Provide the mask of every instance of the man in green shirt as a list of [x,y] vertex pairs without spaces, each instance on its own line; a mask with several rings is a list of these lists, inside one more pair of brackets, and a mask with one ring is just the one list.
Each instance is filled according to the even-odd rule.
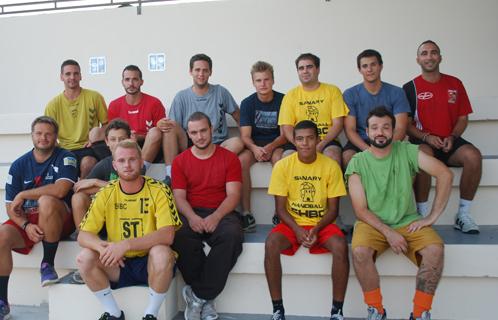
[[[368,320],[386,320],[386,313],[383,307],[379,276],[375,264],[375,258],[390,247],[397,254],[403,253],[419,267],[416,279],[416,289],[413,312],[410,319],[429,320],[433,296],[442,274],[444,247],[443,241],[431,227],[443,212],[451,190],[452,173],[442,162],[420,151],[417,146],[404,142],[392,142],[396,118],[384,107],[378,107],[370,112],[367,118],[367,134],[370,141],[370,148],[355,155],[349,164],[345,174],[348,184],[354,210],[358,220],[354,229],[352,244],[354,269],[363,291],[365,302],[368,306]],[[431,212],[427,217],[423,218],[417,214],[412,188],[413,180],[420,169],[436,178],[436,193]]]

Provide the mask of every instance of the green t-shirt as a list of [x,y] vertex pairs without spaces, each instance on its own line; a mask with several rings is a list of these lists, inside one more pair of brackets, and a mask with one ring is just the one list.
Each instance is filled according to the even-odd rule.
[[418,163],[418,146],[407,143],[407,142],[393,142],[391,153],[386,158],[376,158],[369,150],[358,153],[353,157],[348,166],[345,174],[346,180],[353,174],[359,174],[365,193],[369,210],[378,216],[381,221],[392,228],[397,228],[405,226],[414,221],[420,218],[417,212],[414,199],[413,188],[413,181],[415,176],[419,170]]

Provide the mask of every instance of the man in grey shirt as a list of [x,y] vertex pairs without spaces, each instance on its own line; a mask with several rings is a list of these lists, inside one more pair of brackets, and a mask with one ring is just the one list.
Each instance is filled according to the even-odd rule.
[[213,134],[213,142],[237,154],[243,150],[244,146],[242,140],[238,137],[228,138],[228,130],[226,118],[226,113],[230,114],[239,126],[240,113],[238,105],[228,90],[222,86],[210,84],[208,81],[212,73],[212,61],[210,57],[204,54],[195,54],[190,60],[190,68],[189,72],[193,79],[193,85],[177,93],[171,105],[168,118],[165,118],[159,121],[157,127],[164,133],[163,138],[163,150],[165,155],[166,173],[167,177],[171,177],[171,165],[174,157],[191,145],[188,140],[186,135],[187,121],[191,114],[198,111],[205,113],[211,119]]

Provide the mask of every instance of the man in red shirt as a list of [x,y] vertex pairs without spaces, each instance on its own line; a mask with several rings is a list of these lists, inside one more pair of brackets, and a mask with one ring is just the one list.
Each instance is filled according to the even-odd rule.
[[156,127],[157,123],[160,119],[165,118],[165,109],[161,101],[157,98],[141,92],[141,87],[144,83],[141,70],[136,65],[127,65],[122,72],[122,84],[125,90],[126,94],[116,99],[110,103],[108,111],[108,119],[110,121],[116,118],[120,118],[127,121],[136,140],[142,148],[143,158],[147,170],[156,157],[161,148],[162,138],[162,132]]
[[[412,143],[420,144],[420,150],[439,159],[449,166],[463,167],[460,183],[460,203],[454,227],[462,232],[474,234],[479,233],[479,228],[470,215],[470,207],[480,181],[482,169],[482,157],[480,151],[469,142],[462,138],[468,123],[468,114],[472,113],[472,108],[465,89],[461,81],[455,77],[441,73],[439,68],[442,58],[439,46],[431,40],[427,40],[420,45],[417,51],[417,63],[421,66],[422,74],[403,86],[406,93],[412,109],[408,134]],[[421,171],[417,176],[415,186],[415,192],[418,212],[424,216],[430,211],[428,207],[428,198],[431,182],[430,176]]]
[[[236,154],[211,142],[213,129],[209,117],[201,112],[195,112],[189,118],[187,124],[187,132],[194,145],[173,159],[172,170],[172,186],[183,227],[176,233],[173,248],[179,255],[177,263],[187,285],[183,289],[183,296],[186,302],[185,319],[193,319],[214,320],[218,318],[213,301],[223,290],[229,273],[242,251],[243,234],[239,218],[234,210],[240,201],[241,189],[241,164]],[[207,257],[203,249],[203,242],[207,243],[211,248]]]

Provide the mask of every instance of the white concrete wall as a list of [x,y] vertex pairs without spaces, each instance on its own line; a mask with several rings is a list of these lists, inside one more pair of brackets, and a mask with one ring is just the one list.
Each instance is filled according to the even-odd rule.
[[[249,73],[251,64],[260,59],[269,61],[275,66],[277,90],[286,91],[297,83],[293,61],[299,53],[310,51],[322,57],[321,80],[337,84],[343,90],[360,81],[355,64],[355,56],[364,48],[376,48],[382,53],[385,61],[383,79],[399,86],[419,73],[419,69],[415,62],[415,51],[421,41],[432,38],[441,45],[443,57],[442,71],[459,76],[464,82],[471,97],[497,96],[495,89],[495,79],[498,68],[498,43],[495,39],[498,28],[498,1],[442,0],[438,1],[379,0],[375,1],[343,0],[233,0],[198,3],[181,3],[144,7],[142,15],[138,16],[135,8],[127,8],[0,18],[0,93],[0,114],[25,113],[41,113],[50,98],[62,91],[62,84],[59,80],[59,66],[64,59],[75,58],[81,63],[83,71],[83,86],[101,91],[107,102],[122,94],[119,75],[126,64],[137,64],[145,70],[147,53],[163,51],[166,55],[166,72],[144,72],[144,91],[157,96],[168,106],[176,92],[192,83],[188,73],[188,60],[193,53],[204,52],[213,57],[214,63],[212,82],[224,84],[239,101],[252,92]],[[109,70],[106,75],[88,75],[88,57],[106,55]]]

